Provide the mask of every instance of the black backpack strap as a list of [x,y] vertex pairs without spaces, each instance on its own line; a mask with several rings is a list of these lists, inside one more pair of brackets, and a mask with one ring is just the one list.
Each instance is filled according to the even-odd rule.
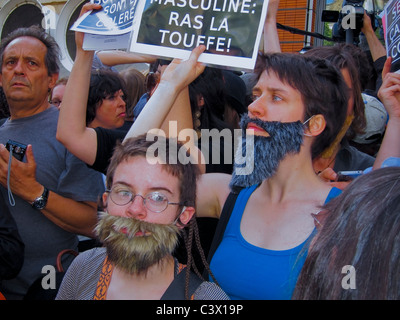
[[[185,285],[186,267],[176,276],[161,298],[161,300],[185,300]],[[198,277],[195,273],[191,271],[190,273],[189,288],[189,297],[191,297],[197,289],[204,281]]]
[[239,192],[230,192],[224,204],[219,221],[217,225],[215,233],[212,241],[207,259],[207,262],[210,264],[212,258],[222,239],[227,225],[234,207],[236,200],[238,196]]

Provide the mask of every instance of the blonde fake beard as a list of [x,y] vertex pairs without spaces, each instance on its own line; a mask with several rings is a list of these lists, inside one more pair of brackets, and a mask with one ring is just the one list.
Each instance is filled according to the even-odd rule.
[[100,214],[100,219],[95,229],[95,231],[100,240],[106,248],[109,261],[122,270],[130,274],[145,274],[149,267],[162,261],[162,259],[173,252],[177,244],[178,240],[179,228],[174,224],[168,225],[149,223],[130,218],[108,215],[110,214],[104,212]]

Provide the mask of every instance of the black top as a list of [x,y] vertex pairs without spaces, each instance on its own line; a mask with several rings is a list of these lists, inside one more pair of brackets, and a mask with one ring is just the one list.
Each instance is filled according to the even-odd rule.
[[105,174],[115,147],[117,144],[117,142],[122,142],[127,132],[122,130],[118,130],[106,129],[99,127],[95,128],[97,136],[97,150],[95,162],[90,167],[104,174]]
[[5,199],[0,192],[0,280],[11,279],[16,277],[22,267],[24,259],[24,244],[20,236],[15,222],[5,202]]

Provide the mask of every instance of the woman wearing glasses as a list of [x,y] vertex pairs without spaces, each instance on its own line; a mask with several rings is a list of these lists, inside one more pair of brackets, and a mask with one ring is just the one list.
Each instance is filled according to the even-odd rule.
[[[227,295],[214,283],[204,281],[182,265],[172,255],[178,243],[178,235],[185,225],[189,225],[189,240],[193,235],[195,224],[194,214],[195,210],[196,182],[200,170],[196,164],[183,164],[178,161],[172,161],[168,150],[165,158],[156,163],[149,161],[146,151],[154,143],[146,140],[145,135],[126,140],[123,144],[118,146],[111,160],[106,179],[107,190],[103,195],[102,200],[104,208],[95,230],[104,247],[91,249],[80,254],[68,269],[57,296],[61,300],[80,300],[92,299],[96,300],[191,299],[228,299]],[[188,267],[191,263],[191,251],[188,247]]]

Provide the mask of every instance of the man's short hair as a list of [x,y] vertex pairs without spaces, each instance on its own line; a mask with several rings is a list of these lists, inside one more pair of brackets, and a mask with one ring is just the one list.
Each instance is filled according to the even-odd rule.
[[[37,39],[43,43],[46,46],[47,50],[45,57],[45,64],[47,68],[49,76],[55,74],[59,74],[60,56],[60,49],[57,43],[53,37],[46,33],[44,29],[36,25],[25,28],[19,28],[13,31],[9,34],[1,41],[0,50],[0,65],[4,64],[3,63],[3,58],[4,52],[7,46],[14,40],[21,37],[32,37]],[[0,72],[1,74],[1,67]]]

